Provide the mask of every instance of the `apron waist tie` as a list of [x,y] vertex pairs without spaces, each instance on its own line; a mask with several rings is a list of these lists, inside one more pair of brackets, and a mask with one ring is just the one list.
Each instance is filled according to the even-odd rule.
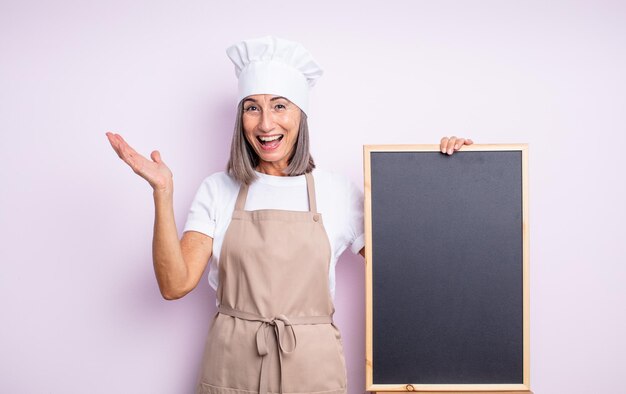
[[[281,352],[287,354],[294,351],[297,343],[295,331],[293,329],[292,325],[308,324],[328,324],[333,322],[332,316],[297,316],[288,318],[282,314],[272,318],[268,318],[251,313],[238,310],[225,306],[219,305],[218,312],[223,314],[250,321],[259,321],[263,323],[258,327],[256,334],[256,342],[258,354],[262,357],[259,387],[259,394],[267,394],[269,369],[267,367],[270,362],[272,353],[269,352],[268,341],[277,347],[279,358],[280,392],[282,394],[282,361]],[[288,349],[282,344],[286,332],[292,339],[292,347]],[[273,332],[274,336],[269,334]]]

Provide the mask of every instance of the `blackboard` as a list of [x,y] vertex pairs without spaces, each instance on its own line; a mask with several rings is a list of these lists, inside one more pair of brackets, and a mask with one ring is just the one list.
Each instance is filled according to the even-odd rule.
[[529,390],[528,283],[528,235],[527,144],[510,145],[470,145],[451,155],[441,154],[438,145],[409,145],[365,146],[366,263],[367,267],[366,381],[368,391],[482,391]]

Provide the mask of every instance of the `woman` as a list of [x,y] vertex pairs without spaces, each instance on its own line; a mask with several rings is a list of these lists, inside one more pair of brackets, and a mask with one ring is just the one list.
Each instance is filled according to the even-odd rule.
[[[204,180],[193,202],[179,242],[172,205],[173,186],[172,175],[156,150],[151,153],[152,162],[138,154],[117,134],[107,133],[110,143],[121,158],[153,187],[156,210],[153,247],[155,273],[163,298],[178,299],[196,287],[210,258],[209,280],[217,295],[218,312],[211,323],[197,392],[217,394],[284,392],[346,394],[346,372],[340,333],[333,323],[334,266],[340,254],[348,247],[364,256],[362,193],[345,178],[328,172],[317,170],[309,151],[307,118],[309,89],[322,74],[321,69],[301,44],[272,37],[264,37],[234,44],[227,51],[239,79],[239,104],[227,172],[213,174]],[[473,141],[454,137],[441,139],[441,152],[450,154]]]

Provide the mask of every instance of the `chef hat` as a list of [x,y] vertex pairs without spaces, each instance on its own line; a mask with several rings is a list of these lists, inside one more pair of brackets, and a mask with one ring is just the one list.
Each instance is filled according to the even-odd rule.
[[266,36],[259,38],[245,40],[231,46],[226,51],[228,56],[235,65],[235,71],[238,78],[238,102],[249,95],[258,94],[272,94],[282,96],[294,103],[307,114],[308,108],[309,88],[313,86],[318,78],[322,75],[323,71],[304,47],[299,43],[271,36]]

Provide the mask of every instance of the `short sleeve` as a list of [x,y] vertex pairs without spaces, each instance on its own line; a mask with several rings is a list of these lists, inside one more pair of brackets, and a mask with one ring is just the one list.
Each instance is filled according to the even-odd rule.
[[365,244],[364,225],[364,209],[363,192],[359,189],[351,182],[349,182],[348,191],[348,206],[347,210],[348,214],[348,222],[350,238],[350,249],[354,254],[358,254]]
[[217,192],[215,183],[211,177],[207,177],[200,185],[191,204],[183,230],[183,232],[192,230],[200,232],[212,238],[215,236],[217,202]]

